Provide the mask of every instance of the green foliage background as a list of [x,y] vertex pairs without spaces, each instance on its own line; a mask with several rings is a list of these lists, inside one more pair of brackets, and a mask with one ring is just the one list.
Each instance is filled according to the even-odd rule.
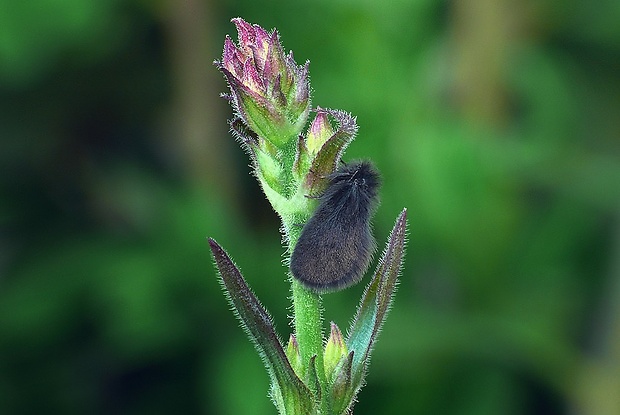
[[[230,18],[238,16],[267,28],[278,27],[286,50],[293,49],[298,63],[310,60],[314,105],[348,110],[358,117],[360,132],[345,158],[372,157],[384,175],[381,205],[375,218],[375,234],[382,245],[400,208],[409,207],[410,229],[408,257],[396,301],[374,354],[367,385],[361,392],[355,414],[562,414],[609,415],[620,413],[620,151],[620,5],[617,1],[487,0],[397,0],[386,2],[362,0],[274,1],[0,0],[0,414],[271,414],[275,411],[267,397],[268,380],[258,357],[231,314],[216,279],[205,237],[212,236],[226,247],[275,319],[282,337],[288,337],[290,305],[277,220],[249,173],[248,160],[226,129],[231,109],[218,96],[226,85],[210,61],[220,56],[225,33],[236,36]],[[362,290],[362,286],[326,297],[326,318],[346,328]]]

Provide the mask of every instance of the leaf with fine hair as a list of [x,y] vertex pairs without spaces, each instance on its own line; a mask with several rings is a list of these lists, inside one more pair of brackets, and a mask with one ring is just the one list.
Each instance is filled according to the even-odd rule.
[[348,355],[343,357],[340,362],[331,385],[331,393],[332,405],[334,412],[339,414],[344,413],[349,413],[353,406],[356,389],[352,384],[352,366],[354,351],[350,351]]
[[272,380],[272,398],[281,414],[310,414],[314,412],[314,399],[310,390],[298,377],[293,370],[275,330],[270,315],[247,284],[240,271],[223,248],[214,240],[209,237],[209,244],[219,273],[220,279],[229,301],[244,330],[255,345],[267,369]]
[[368,365],[372,348],[391,304],[400,272],[402,268],[405,250],[407,217],[407,210],[403,209],[398,217],[390,235],[385,249],[372,279],[366,288],[358,308],[357,313],[350,328],[347,342],[348,350],[354,351],[352,368],[353,368],[353,383],[357,389],[361,387],[366,369]]

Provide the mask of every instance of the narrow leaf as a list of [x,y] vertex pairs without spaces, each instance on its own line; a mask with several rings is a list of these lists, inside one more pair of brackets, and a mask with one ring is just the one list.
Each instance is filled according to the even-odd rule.
[[358,308],[357,312],[350,329],[347,344],[350,350],[355,352],[353,360],[353,384],[358,388],[360,387],[368,364],[373,345],[389,310],[402,266],[405,250],[407,209],[402,210],[389,237],[388,242],[372,279],[366,288]]
[[[220,279],[234,312],[239,319],[242,326],[260,354],[272,379],[272,386],[277,386],[279,390],[272,392],[277,407],[283,406],[286,414],[310,414],[314,405],[312,393],[294,372],[287,358],[281,342],[276,333],[270,315],[247,284],[241,273],[224,249],[214,240],[209,237],[209,243],[219,273]],[[283,402],[277,402],[280,397]]]
[[343,357],[338,367],[331,385],[330,389],[332,396],[332,406],[335,413],[339,414],[348,413],[346,411],[352,407],[354,397],[357,390],[352,387],[352,364],[354,355],[354,351],[351,351],[347,356]]
[[317,365],[316,363],[317,357],[315,354],[310,360],[309,365],[308,380],[308,384],[316,397],[319,403],[321,399],[321,392],[322,394],[321,385],[317,369]]

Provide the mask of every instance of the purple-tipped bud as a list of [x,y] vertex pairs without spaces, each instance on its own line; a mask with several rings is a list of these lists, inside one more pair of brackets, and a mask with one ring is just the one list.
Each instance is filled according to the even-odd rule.
[[298,343],[296,338],[294,334],[291,334],[287,345],[285,353],[294,371],[298,377],[303,378],[303,366]]
[[333,322],[331,322],[331,330],[329,338],[325,347],[324,356],[324,363],[325,373],[328,379],[330,379],[334,373],[336,368],[343,358],[347,356],[348,350],[341,332],[337,325]]
[[317,113],[309,128],[306,140],[306,147],[311,156],[316,155],[323,145],[334,133],[334,131],[329,121],[328,115],[327,111],[317,107]]
[[[298,153],[296,157],[296,164],[297,172],[300,176],[304,176],[304,186],[308,194],[320,194],[325,188],[327,184],[327,177],[336,170],[342,155],[349,143],[354,139],[357,129],[356,119],[348,113],[338,110],[317,108],[316,115],[309,128],[302,144],[298,148]],[[332,122],[336,125],[336,130],[332,126]]]
[[236,46],[228,35],[225,40],[222,60],[214,62],[226,78],[231,92],[229,97],[238,117],[263,140],[267,141],[277,147],[282,147],[289,142],[297,139],[306,122],[310,106],[307,64],[300,66],[295,63],[292,54],[285,55],[276,31],[268,32],[260,26],[248,23],[239,17],[231,20],[237,27],[239,42]]

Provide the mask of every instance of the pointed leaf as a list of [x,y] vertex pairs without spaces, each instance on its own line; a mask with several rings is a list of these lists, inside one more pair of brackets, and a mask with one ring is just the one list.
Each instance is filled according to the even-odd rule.
[[398,277],[402,267],[405,250],[406,228],[406,220],[407,210],[403,209],[397,220],[388,240],[387,245],[373,277],[368,285],[360,302],[356,316],[352,324],[347,341],[349,350],[355,351],[353,362],[353,382],[356,388],[361,385],[373,345],[388,311],[396,288]]
[[352,387],[352,364],[354,355],[354,351],[350,351],[348,355],[341,360],[336,372],[332,383],[330,387],[332,402],[332,408],[336,414],[347,413],[345,411],[352,406],[352,402],[356,392],[356,389]]
[[308,379],[308,384],[316,397],[318,403],[321,399],[321,384],[320,382],[316,364],[317,356],[313,355],[310,360],[309,366]]
[[[221,280],[229,301],[242,326],[254,344],[269,372],[272,382],[272,396],[277,406],[287,414],[310,414],[314,405],[312,393],[294,372],[287,358],[281,342],[276,333],[270,316],[248,285],[239,270],[225,251],[215,240],[209,238],[209,243]],[[273,390],[276,385],[277,389]]]

